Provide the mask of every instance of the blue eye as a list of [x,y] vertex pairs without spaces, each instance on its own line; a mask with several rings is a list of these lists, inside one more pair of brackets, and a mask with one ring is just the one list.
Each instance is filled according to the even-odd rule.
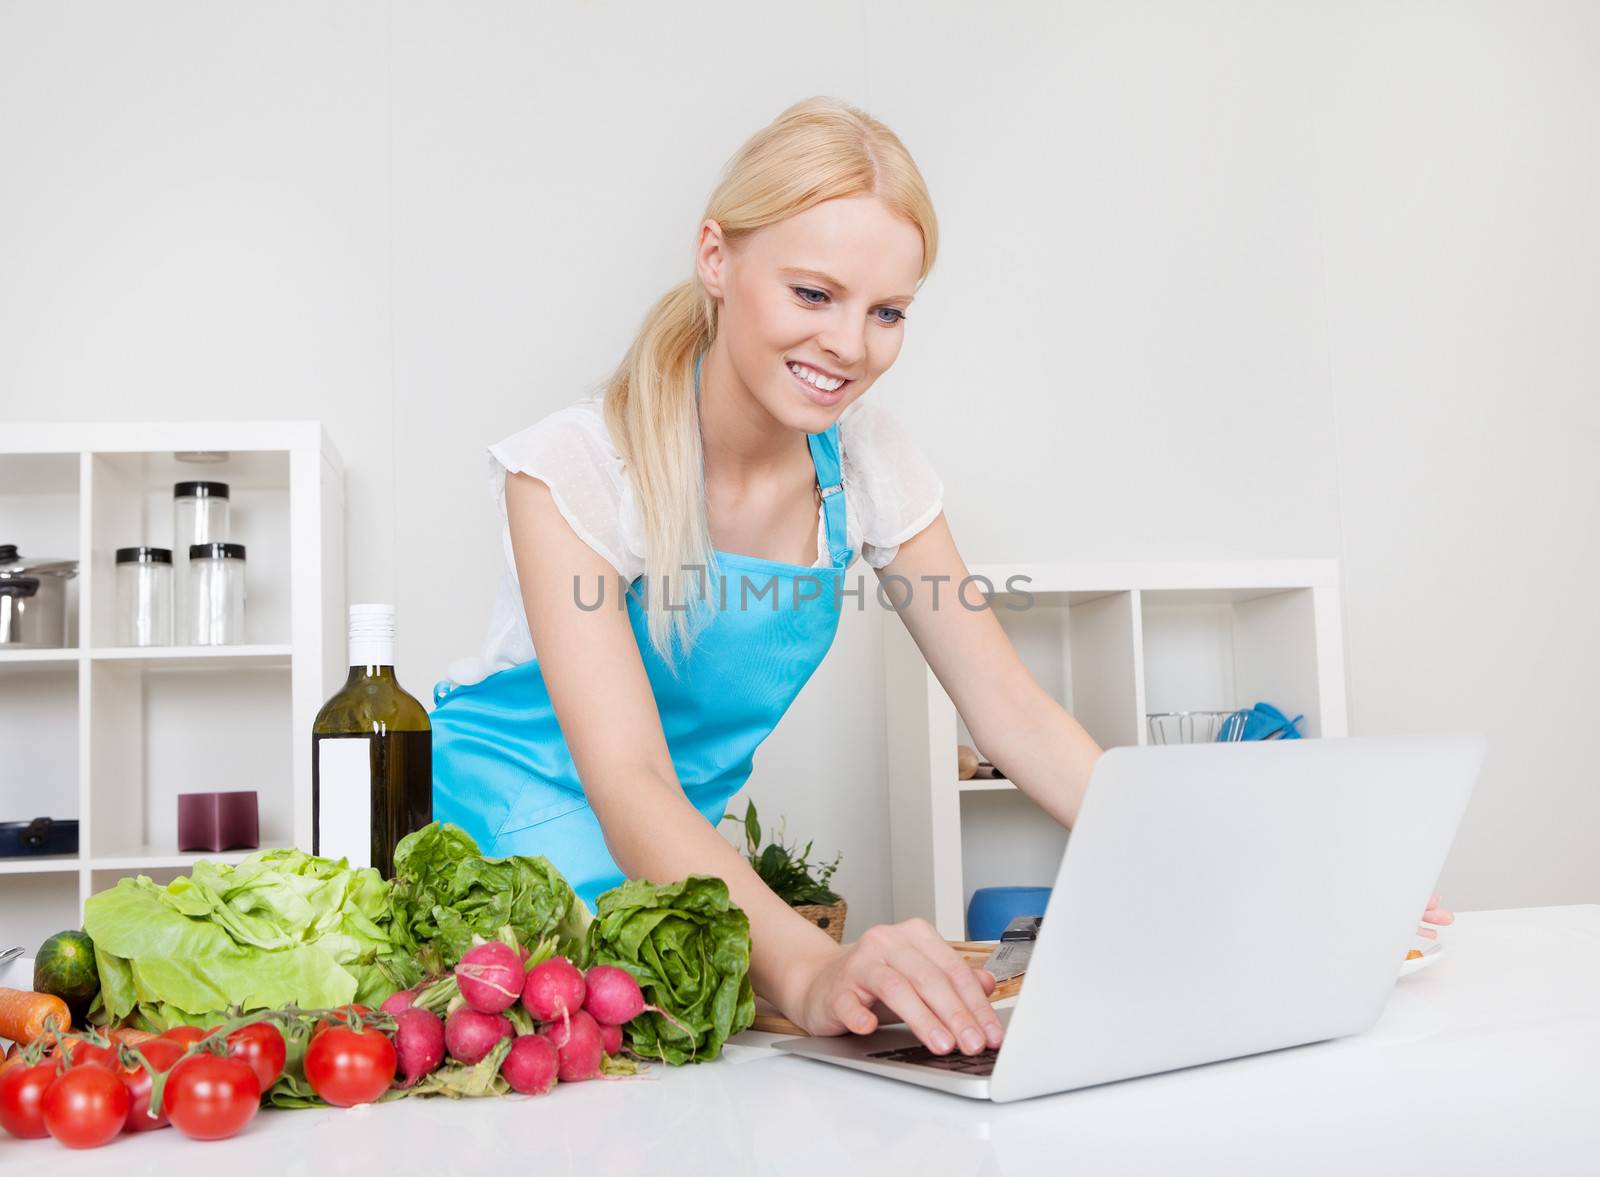
[[[821,306],[822,302],[810,300],[806,295],[817,295],[821,300],[826,301],[828,297],[827,293],[816,289],[792,285],[791,289],[800,296],[804,304],[810,306]],[[880,324],[887,327],[896,325],[908,318],[907,314],[898,308],[885,306],[877,309],[890,312],[894,317],[886,319],[880,319]]]

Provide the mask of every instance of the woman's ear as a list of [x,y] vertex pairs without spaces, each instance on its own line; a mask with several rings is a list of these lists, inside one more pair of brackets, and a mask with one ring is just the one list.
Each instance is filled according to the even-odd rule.
[[702,225],[696,258],[697,273],[703,286],[713,298],[720,299],[724,297],[724,277],[723,270],[729,256],[723,242],[721,226],[715,219],[708,218]]

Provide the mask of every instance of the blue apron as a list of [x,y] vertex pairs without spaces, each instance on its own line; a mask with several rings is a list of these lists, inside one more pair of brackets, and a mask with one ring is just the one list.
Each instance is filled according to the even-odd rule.
[[[674,675],[651,644],[637,593],[644,576],[629,585],[626,606],[679,781],[692,805],[711,823],[721,822],[727,802],[752,772],[754,751],[776,725],[829,649],[838,627],[841,577],[855,553],[848,545],[837,423],[807,439],[823,497],[823,515],[831,569],[779,562],[715,550],[719,567],[704,573],[717,606],[686,657],[676,644],[678,675]],[[607,849],[601,828],[584,792],[535,658],[471,684],[437,683],[431,717],[434,783],[433,817],[463,827],[487,855],[542,854],[558,868],[592,910],[599,894],[625,880]],[[698,400],[700,363],[697,358],[695,377]]]

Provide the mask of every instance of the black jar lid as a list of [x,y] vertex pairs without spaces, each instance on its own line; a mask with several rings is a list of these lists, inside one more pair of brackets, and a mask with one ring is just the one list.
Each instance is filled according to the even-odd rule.
[[246,545],[229,542],[209,542],[200,544],[194,544],[189,547],[189,559],[220,558],[246,560]]
[[183,481],[174,484],[174,498],[200,498],[209,497],[228,499],[230,495],[229,484],[213,481]]
[[172,564],[172,553],[170,549],[145,546],[118,548],[115,553],[115,563],[119,565],[124,564],[150,564],[155,563]]

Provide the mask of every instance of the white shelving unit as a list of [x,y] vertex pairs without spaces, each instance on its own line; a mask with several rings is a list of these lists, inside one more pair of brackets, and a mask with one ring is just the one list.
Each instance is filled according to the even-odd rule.
[[[1306,738],[1342,738],[1347,731],[1337,560],[1004,564],[973,566],[969,602],[982,590],[1031,674],[1079,721],[1102,748],[1150,743],[1145,715],[1156,712],[1247,708],[1262,700],[1303,721],[1297,727]],[[977,886],[1051,884],[1068,834],[1007,780],[959,780],[957,744],[978,745],[903,625],[885,625],[887,710],[894,907],[897,920],[917,915],[930,919],[947,939],[964,939],[966,905]]]
[[[181,853],[176,849],[178,793],[253,789],[258,793],[261,846],[310,845],[310,759],[304,748],[316,710],[344,674],[343,465],[319,422],[0,425],[0,542],[16,543],[23,555],[75,558],[80,575],[69,583],[69,649],[0,651],[0,745],[8,769],[0,775],[0,820],[77,817],[81,825],[78,855],[0,860],[0,940],[33,949],[47,934],[79,924],[83,900],[125,875],[144,873],[162,880],[184,872],[201,857],[236,862],[248,852]],[[118,648],[113,642],[115,548],[143,544],[171,547],[173,483],[188,480],[226,481],[231,488],[231,539],[246,544],[246,645],[219,647]],[[228,458],[215,464],[180,461],[177,453],[225,452]]]

